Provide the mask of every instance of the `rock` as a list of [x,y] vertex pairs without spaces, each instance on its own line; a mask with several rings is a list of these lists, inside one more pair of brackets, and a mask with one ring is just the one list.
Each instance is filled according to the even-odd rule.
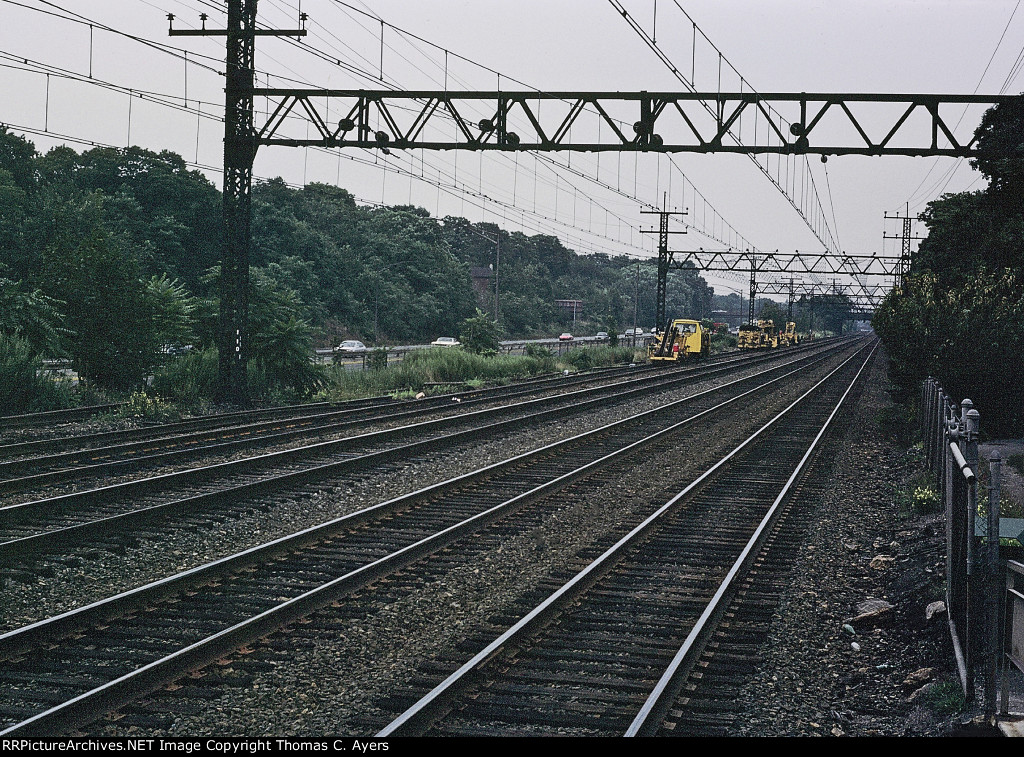
[[838,726],[834,726],[831,730],[831,735],[835,737],[841,737],[845,735],[845,732]]
[[854,627],[848,624],[844,624],[842,627],[843,632],[847,633],[847,634],[852,636],[856,635],[856,631]]
[[417,400],[425,398],[425,393],[421,391],[422,392],[418,392],[415,396],[416,401]]
[[844,541],[843,545],[845,549],[851,552],[855,552],[859,550],[859,546],[855,542],[849,541]]
[[859,652],[861,651],[861,647],[859,643],[855,642],[851,642],[851,649],[855,652]]
[[903,688],[908,691],[913,691],[919,689],[927,683],[931,682],[935,676],[935,669],[930,667],[926,667],[917,670],[906,677],[902,684]]
[[879,599],[867,599],[857,604],[856,611],[859,614],[874,612],[880,610],[889,610],[894,609],[894,605],[885,600]]
[[937,682],[930,682],[913,691],[907,698],[907,703],[913,703],[929,692],[937,686]]
[[930,621],[935,617],[946,613],[947,609],[944,601],[939,600],[928,604],[925,610],[926,621]]
[[877,555],[869,562],[869,567],[875,570],[880,571],[885,570],[891,566],[895,561],[895,557],[887,555]]
[[856,607],[858,615],[845,621],[856,629],[873,628],[886,623],[892,620],[894,605],[884,600],[871,599],[860,603]]

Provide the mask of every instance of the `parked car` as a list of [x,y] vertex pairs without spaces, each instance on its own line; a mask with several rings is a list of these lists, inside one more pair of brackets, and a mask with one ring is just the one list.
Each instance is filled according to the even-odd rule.
[[460,346],[460,342],[453,337],[439,337],[431,343],[431,346],[452,347]]
[[606,332],[601,331],[596,333],[595,338],[600,339],[608,339],[610,335]]
[[349,354],[356,353],[361,353],[367,351],[367,349],[361,341],[355,340],[345,340],[334,350],[339,353],[345,353]]
[[561,341],[572,341],[574,338],[572,334],[567,332],[564,332],[557,338]]

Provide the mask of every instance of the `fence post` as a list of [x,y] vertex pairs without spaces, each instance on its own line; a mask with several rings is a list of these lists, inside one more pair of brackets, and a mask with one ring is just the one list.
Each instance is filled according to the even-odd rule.
[[1000,647],[1000,597],[1003,592],[999,579],[999,557],[1000,549],[999,534],[1000,500],[1001,456],[998,449],[993,449],[990,455],[989,465],[990,475],[987,530],[988,536],[987,564],[988,580],[986,588],[986,621],[989,626],[985,689],[985,715],[990,722],[994,722],[996,711],[997,681]]
[[[964,647],[968,662],[968,683],[969,691],[973,696],[974,688],[974,669],[975,653],[978,649],[981,641],[976,630],[977,610],[976,561],[976,547],[977,475],[967,483],[966,492],[966,610]],[[960,446],[967,464],[971,471],[978,472],[978,433],[980,425],[980,415],[970,399],[964,399],[961,405],[961,425]]]

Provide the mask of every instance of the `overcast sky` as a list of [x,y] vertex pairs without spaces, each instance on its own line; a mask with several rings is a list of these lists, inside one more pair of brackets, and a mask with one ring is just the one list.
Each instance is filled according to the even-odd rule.
[[[541,161],[531,155],[410,152],[389,157],[359,150],[261,149],[255,168],[258,177],[280,176],[294,185],[320,180],[345,187],[363,202],[419,204],[435,215],[455,214],[533,233],[553,233],[578,250],[650,255],[654,248],[650,217],[638,212],[671,192],[670,205],[696,213],[727,237],[721,222],[707,221],[711,205],[742,239],[762,250],[818,250],[821,246],[780,193],[745,155],[629,155],[551,154]],[[310,32],[303,45],[262,37],[256,48],[260,83],[342,88],[475,89],[614,90],[683,90],[680,84],[606,0],[302,0]],[[199,12],[208,12],[210,28],[224,27],[223,3],[203,0],[96,0],[48,4],[39,0],[0,0],[0,80],[5,95],[0,120],[29,137],[43,151],[70,138],[121,147],[129,141],[154,150],[172,149],[200,167],[220,187],[223,83],[223,38],[167,38],[165,13],[174,12],[176,28],[197,27]],[[775,0],[627,0],[623,4],[674,60],[690,60],[693,29],[681,6],[752,87],[762,92],[998,93],[1024,90],[1024,78],[1007,81],[1024,44],[1024,14],[1017,0],[860,0],[856,2]],[[833,157],[823,166],[814,155],[809,162],[824,212],[841,249],[857,254],[899,249],[881,236],[899,230],[882,213],[921,209],[939,194],[984,186],[977,173],[952,159]],[[294,28],[299,0],[259,0],[264,25]],[[717,54],[702,40],[694,57],[697,89],[716,88]],[[673,246],[715,248],[723,246],[693,229]],[[188,60],[106,30],[105,26],[188,53]],[[957,136],[966,141],[978,123],[980,109],[965,113]],[[715,284],[737,287],[742,277],[707,276]],[[127,89],[153,92],[164,104],[128,95]],[[423,38],[414,41],[394,26]],[[60,17],[79,13],[78,23]]]

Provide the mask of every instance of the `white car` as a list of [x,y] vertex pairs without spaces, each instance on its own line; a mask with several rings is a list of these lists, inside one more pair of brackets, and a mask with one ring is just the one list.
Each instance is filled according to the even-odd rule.
[[361,341],[355,340],[345,340],[336,349],[335,351],[341,353],[359,353],[366,352],[367,349]]
[[431,343],[431,346],[448,347],[453,347],[460,346],[460,342],[453,337],[439,337]]

